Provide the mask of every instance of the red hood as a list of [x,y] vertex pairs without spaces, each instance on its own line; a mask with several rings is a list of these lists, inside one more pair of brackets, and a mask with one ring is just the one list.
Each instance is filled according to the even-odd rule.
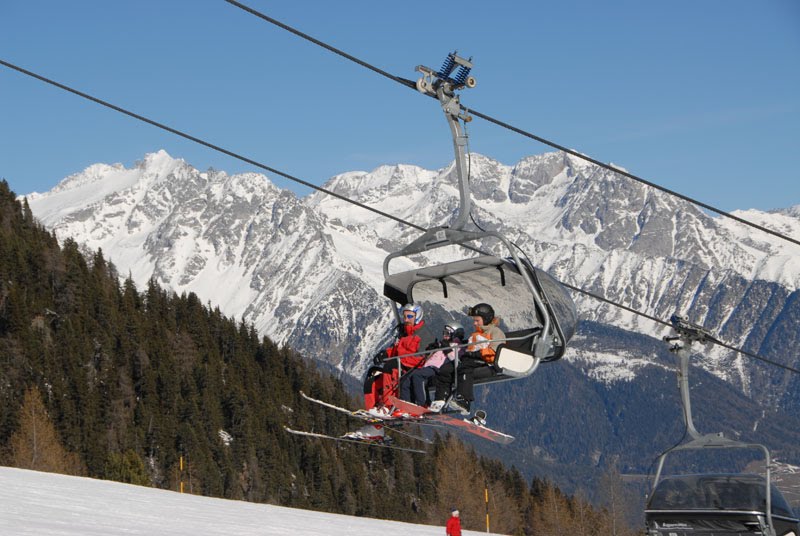
[[405,333],[406,336],[412,335],[418,330],[424,326],[424,320],[414,325],[406,324],[403,325],[403,326]]

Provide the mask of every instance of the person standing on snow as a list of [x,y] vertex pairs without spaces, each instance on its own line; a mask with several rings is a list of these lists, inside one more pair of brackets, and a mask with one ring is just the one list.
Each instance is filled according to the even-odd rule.
[[460,521],[459,512],[456,508],[453,508],[451,514],[451,518],[448,519],[446,526],[446,536],[461,536],[461,525]]

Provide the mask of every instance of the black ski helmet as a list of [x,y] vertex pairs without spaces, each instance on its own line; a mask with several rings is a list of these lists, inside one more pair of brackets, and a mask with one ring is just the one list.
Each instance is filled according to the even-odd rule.
[[484,303],[480,303],[469,309],[468,316],[478,316],[482,318],[484,325],[489,325],[494,318],[495,314],[493,309],[491,305]]

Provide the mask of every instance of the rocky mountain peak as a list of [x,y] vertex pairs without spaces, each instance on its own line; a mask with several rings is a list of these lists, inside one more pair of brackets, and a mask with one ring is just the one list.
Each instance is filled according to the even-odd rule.
[[[397,250],[418,235],[418,231],[318,191],[302,200],[256,173],[232,175],[216,170],[201,172],[161,151],[148,155],[132,169],[96,164],[47,193],[30,197],[32,212],[61,237],[71,236],[93,248],[100,247],[125,275],[130,272],[141,286],[152,276],[176,292],[192,291],[230,315],[244,318],[280,343],[288,342],[358,377],[370,352],[386,334],[391,320],[382,292],[381,263],[387,252]],[[537,266],[574,285],[663,319],[678,311],[720,333],[730,330],[739,333],[764,315],[772,332],[789,317],[780,316],[800,278],[791,250],[766,237],[756,241],[686,203],[559,152],[528,157],[510,167],[475,152],[469,156],[474,218],[487,228],[498,229],[526,249]],[[369,172],[357,171],[336,175],[324,186],[339,194],[425,227],[450,223],[459,205],[453,165],[434,171],[410,165],[386,165]],[[582,296],[574,297],[584,318],[658,336],[661,328]],[[732,357],[722,352],[706,365],[745,387],[752,383],[748,372],[729,366]],[[777,214],[747,213],[765,224],[800,227],[800,222],[790,209]],[[768,294],[747,294],[758,278],[775,287]]]

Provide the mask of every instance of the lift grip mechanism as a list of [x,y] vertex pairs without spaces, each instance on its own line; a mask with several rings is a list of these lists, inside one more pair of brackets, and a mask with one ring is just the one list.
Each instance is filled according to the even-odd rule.
[[458,95],[456,91],[466,88],[474,88],[476,84],[475,78],[469,75],[473,65],[471,59],[460,58],[455,51],[448,54],[441,68],[437,71],[429,67],[418,65],[416,70],[423,74],[416,83],[416,87],[421,93],[435,97],[439,101],[450,128],[453,141],[455,156],[455,165],[459,183],[460,202],[459,213],[451,227],[457,230],[463,230],[468,221],[471,208],[466,155],[467,137],[466,130],[459,122],[469,123],[472,118],[466,113],[462,113]]
[[[704,344],[712,342],[719,342],[707,329],[697,324],[690,322],[684,317],[677,315],[672,315],[670,321],[677,336],[666,336],[662,338],[666,342],[671,342],[679,340],[688,345],[697,342]],[[670,351],[676,351],[682,348],[677,344],[670,347]]]
[[464,88],[474,88],[476,85],[476,79],[469,74],[473,66],[471,59],[465,59],[457,55],[456,51],[448,54],[441,68],[437,71],[429,67],[418,65],[416,69],[424,75],[417,82],[416,87],[420,92],[436,96],[437,91],[440,87],[444,89],[446,93],[452,94],[456,90]]

